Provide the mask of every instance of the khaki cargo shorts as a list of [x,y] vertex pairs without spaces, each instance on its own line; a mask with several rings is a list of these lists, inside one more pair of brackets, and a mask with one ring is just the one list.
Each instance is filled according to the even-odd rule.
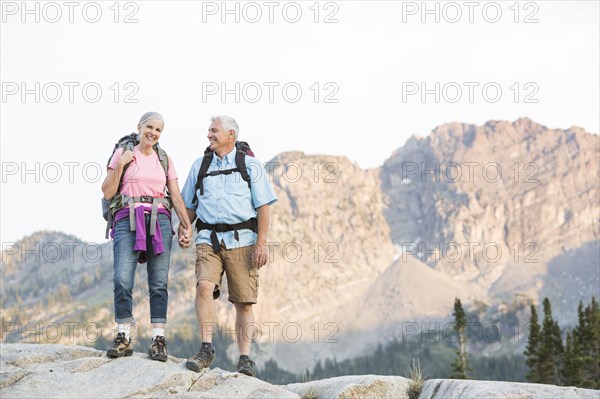
[[254,245],[229,249],[222,245],[220,253],[215,253],[211,245],[205,244],[198,244],[196,247],[196,263],[195,268],[196,282],[203,280],[210,281],[216,285],[213,294],[213,298],[216,299],[220,296],[220,289],[223,273],[226,273],[229,297],[229,301],[233,303],[249,303],[256,304],[259,284],[259,271],[252,263],[252,254],[254,249]]

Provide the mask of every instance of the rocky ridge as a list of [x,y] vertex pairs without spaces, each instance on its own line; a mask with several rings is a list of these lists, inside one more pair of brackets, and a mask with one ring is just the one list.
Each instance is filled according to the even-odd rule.
[[[273,385],[263,381],[236,373],[213,369],[198,373],[186,369],[182,359],[171,357],[164,363],[149,360],[146,355],[135,353],[130,358],[108,359],[104,352],[85,347],[60,345],[2,344],[0,366],[0,393],[3,398],[153,398],[157,397],[174,398],[335,398],[343,399],[356,398],[409,398],[410,380],[399,376],[347,376],[282,386]],[[429,380],[424,385],[418,399],[431,399],[438,397],[462,399],[473,398],[519,398],[538,399],[556,397],[568,399],[598,399],[600,391],[568,387],[560,387],[549,385],[478,381],[446,380]]]

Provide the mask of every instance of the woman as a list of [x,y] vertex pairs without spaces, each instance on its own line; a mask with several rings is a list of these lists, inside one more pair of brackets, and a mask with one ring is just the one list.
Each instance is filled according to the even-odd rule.
[[[157,145],[164,127],[163,117],[155,112],[148,112],[142,116],[138,124],[139,143],[131,150],[120,148],[115,151],[109,165],[107,175],[102,185],[103,197],[111,200],[111,209],[116,210],[114,214],[111,236],[114,240],[114,286],[115,320],[118,324],[118,333],[111,348],[106,352],[109,357],[131,356],[133,352],[133,346],[131,342],[131,326],[134,320],[132,313],[132,295],[135,271],[138,262],[147,264],[151,320],[153,328],[151,346],[149,352],[151,360],[167,361],[166,342],[164,336],[167,312],[168,295],[167,288],[171,246],[173,233],[170,210],[171,204],[181,221],[178,228],[179,244],[182,248],[189,246],[192,233],[192,229],[178,185],[176,172],[172,160]],[[165,196],[165,185],[171,196],[171,202]],[[161,157],[165,160],[161,164]]]

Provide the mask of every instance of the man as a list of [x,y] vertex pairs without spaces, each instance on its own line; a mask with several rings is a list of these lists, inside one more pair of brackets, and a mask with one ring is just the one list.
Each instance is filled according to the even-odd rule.
[[[227,277],[229,300],[236,308],[236,336],[240,355],[237,371],[250,376],[255,376],[255,364],[249,357],[253,332],[254,316],[252,306],[257,301],[258,287],[258,270],[267,263],[266,241],[269,222],[269,208],[277,199],[262,163],[248,155],[242,155],[236,148],[239,128],[235,120],[227,116],[212,117],[207,137],[210,143],[210,150],[194,162],[182,191],[182,196],[191,221],[197,218],[196,226],[198,233],[196,239],[196,311],[202,342],[199,353],[186,361],[186,367],[197,372],[210,365],[215,356],[212,335],[215,324],[215,300],[220,296],[221,277],[225,271]],[[238,165],[246,165],[248,182],[244,178],[244,172]],[[201,173],[204,158],[205,165],[210,163],[205,173]],[[243,158],[244,164],[236,164],[236,154],[240,163]]]

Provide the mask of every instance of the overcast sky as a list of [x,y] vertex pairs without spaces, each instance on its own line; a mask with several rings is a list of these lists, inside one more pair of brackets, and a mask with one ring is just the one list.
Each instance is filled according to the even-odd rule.
[[1,195],[1,240],[3,246],[41,229],[60,230],[94,242],[103,242],[104,225],[100,209],[101,186],[107,160],[117,139],[134,130],[142,113],[152,110],[162,113],[167,121],[160,143],[173,158],[182,186],[190,166],[207,144],[206,134],[211,114],[228,114],[238,119],[241,139],[248,141],[264,163],[283,151],[344,155],[364,168],[378,167],[413,134],[424,136],[439,124],[456,121],[481,124],[489,120],[514,120],[524,115],[553,129],[580,126],[596,134],[599,130],[599,10],[598,1],[472,2],[428,2],[425,10],[421,2],[381,1],[226,2],[175,1],[95,2],[2,2],[0,37],[2,190]]

